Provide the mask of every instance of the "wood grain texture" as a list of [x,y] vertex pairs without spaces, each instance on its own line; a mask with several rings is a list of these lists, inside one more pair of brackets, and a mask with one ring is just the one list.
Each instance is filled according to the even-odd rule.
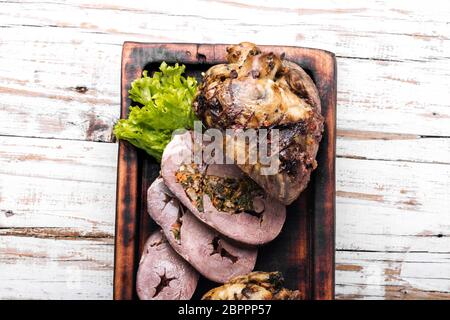
[[[322,107],[322,113],[325,119],[323,136],[317,158],[319,166],[312,176],[309,189],[302,197],[288,208],[288,217],[282,232],[276,240],[260,249],[255,269],[266,271],[278,270],[283,272],[287,286],[300,289],[304,299],[334,299],[335,225],[335,176],[336,110],[336,62],[334,54],[320,50],[294,47],[261,46],[261,50],[284,53],[286,59],[297,63],[310,73],[318,88]],[[160,168],[156,162],[142,152],[136,152],[126,143],[121,142],[119,148],[115,268],[114,299],[127,300],[136,298],[135,287],[135,274],[141,255],[142,245],[146,240],[152,226],[147,211],[146,192],[151,183],[159,174]],[[122,92],[121,117],[127,117],[130,104],[128,93],[131,84],[144,70],[153,71],[164,61],[171,63],[178,62],[190,65],[190,74],[201,80],[201,72],[213,65],[225,62],[226,49],[228,45],[143,43],[126,42],[123,47],[121,88]],[[194,299],[199,297],[215,285],[203,279],[199,284]]]
[[79,141],[37,139],[13,137],[0,137],[0,228],[49,227],[74,227],[91,232],[113,235],[114,227],[115,189],[117,149],[116,144],[94,143]]
[[[16,239],[27,239],[27,253],[43,263],[52,264],[51,257],[41,257],[43,238],[53,239],[49,243],[64,241],[67,250],[81,252],[82,235],[92,233],[108,240],[113,234],[117,144],[74,141],[79,140],[111,142],[112,123],[120,116],[120,65],[121,49],[123,41],[229,43],[248,40],[261,44],[293,45],[322,48],[336,53],[339,72],[338,84],[337,147],[337,244],[336,298],[450,298],[450,278],[448,205],[450,142],[450,111],[449,6],[445,1],[414,2],[396,1],[323,1],[310,3],[285,1],[162,1],[156,6],[147,2],[100,1],[7,1],[1,1],[0,20],[0,135],[4,135],[0,144],[0,228],[5,228],[9,247],[18,249],[23,243]],[[28,273],[30,260],[24,260],[21,271],[16,273],[14,268],[4,269],[6,254],[0,254],[0,274],[10,273],[9,285],[0,285],[0,298],[112,297],[112,264],[94,283],[91,276],[97,272],[92,264],[83,264],[81,288],[66,292],[65,275],[55,265],[47,274]],[[389,278],[383,272],[390,262],[405,271]],[[45,290],[28,290],[27,286],[34,278]],[[63,241],[65,235],[80,233],[80,240]],[[101,252],[104,244],[93,242],[92,252]],[[37,154],[48,160],[27,159]],[[106,253],[112,262],[112,249]],[[38,137],[47,139],[29,139],[25,137]]]
[[[345,129],[363,128],[367,131],[376,131],[427,135],[450,136],[448,121],[450,114],[446,103],[450,90],[450,83],[442,80],[450,75],[449,48],[450,37],[443,10],[439,6],[415,7],[410,3],[404,9],[399,1],[374,5],[349,1],[338,5],[330,0],[298,9],[290,2],[269,3],[262,8],[256,3],[194,1],[181,5],[169,0],[159,5],[157,10],[148,4],[134,2],[126,4],[112,1],[94,5],[86,1],[73,1],[69,3],[11,2],[5,1],[2,5],[0,24],[3,44],[0,48],[0,65],[18,65],[18,71],[3,67],[0,73],[2,84],[0,91],[4,99],[0,123],[0,134],[11,134],[20,128],[23,136],[50,137],[110,141],[112,124],[119,116],[119,84],[121,46],[123,41],[218,42],[231,43],[246,38],[260,44],[300,45],[322,48],[336,53],[341,77],[338,83],[339,108],[338,127]],[[44,5],[46,10],[34,10]],[[32,118],[23,117],[24,112]],[[49,50],[53,46],[59,50]]]
[[345,280],[336,284],[337,299],[409,299],[413,300],[420,299],[449,299],[450,280],[448,270],[448,261],[450,257],[448,253],[417,252],[409,251],[399,252],[373,251],[337,251],[337,258],[340,263],[336,266],[336,278]]
[[112,299],[112,286],[114,234],[117,145],[79,141],[22,138],[17,137],[0,137],[0,296],[3,299]]
[[114,247],[112,238],[98,238],[84,239],[79,237],[75,239],[53,238],[52,233],[48,231],[49,237],[35,237],[31,234],[20,236],[11,231],[10,236],[1,229],[0,236],[0,280],[3,299],[29,299],[33,297],[41,299],[112,299],[112,293],[113,253]]

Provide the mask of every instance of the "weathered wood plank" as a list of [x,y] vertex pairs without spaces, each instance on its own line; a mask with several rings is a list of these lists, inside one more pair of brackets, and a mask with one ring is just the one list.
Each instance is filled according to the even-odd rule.
[[[400,3],[381,9],[379,5],[363,7],[358,2],[337,6],[331,2],[304,8],[295,8],[287,3],[263,7],[259,5],[218,2],[184,6],[167,1],[156,9],[143,3],[119,4],[112,1],[101,6],[81,1],[69,3],[25,3],[7,2],[2,5],[1,20],[0,72],[2,101],[0,112],[0,134],[71,139],[110,141],[112,125],[118,117],[119,107],[118,93],[121,44],[124,40],[232,42],[249,39],[258,43],[301,45],[319,47],[333,51],[339,56],[338,107],[338,129],[359,130],[426,135],[450,136],[448,99],[450,84],[445,80],[450,73],[450,61],[448,57],[450,32],[442,9],[414,7],[410,4],[403,9]],[[262,19],[256,12],[266,15],[277,13],[277,19]],[[371,19],[375,21],[383,20],[382,29],[379,23],[366,23]],[[297,38],[298,30],[303,30],[306,36]],[[364,34],[366,28],[374,29],[373,33]],[[198,26],[192,30],[186,31],[186,26]],[[364,59],[346,59],[356,55]],[[48,50],[56,45],[59,50]],[[6,68],[10,64],[19,68]]]
[[[338,298],[449,298],[449,234],[448,209],[450,128],[449,121],[450,30],[448,26],[449,6],[440,2],[429,4],[394,1],[378,3],[349,1],[338,3],[328,1],[297,4],[293,2],[223,1],[160,2],[157,8],[145,2],[104,1],[100,4],[87,1],[58,2],[51,1],[2,1],[0,15],[0,135],[103,141],[111,141],[112,125],[119,114],[119,80],[121,43],[125,40],[201,42],[232,42],[249,40],[262,44],[279,44],[318,47],[335,52],[338,57],[338,125],[339,131],[337,173],[337,255],[336,292]],[[0,143],[0,226],[0,298],[111,298],[115,183],[117,147],[111,144],[2,137]]]
[[[14,48],[9,45],[1,46],[0,65],[20,65],[20,72],[9,75],[0,69],[2,99],[0,113],[0,134],[39,137],[107,141],[111,141],[112,127],[119,115],[119,85],[120,47],[115,47],[98,45],[92,46],[80,57],[80,61],[91,61],[93,50],[99,50],[96,60],[100,62],[106,55],[114,56],[114,63],[94,67],[90,64],[74,62],[73,71],[60,73],[57,81],[55,77],[60,67],[52,62],[45,48],[36,49],[41,44],[35,44],[32,51],[36,55],[41,54],[45,62],[25,63],[27,52],[20,53],[23,43]],[[410,62],[383,62],[368,60],[358,60],[338,59],[338,128],[342,130],[353,130],[437,136],[450,136],[449,126],[450,112],[445,98],[450,91],[450,84],[445,80],[450,72],[450,67],[444,68],[439,62],[431,62],[426,65]],[[59,49],[64,52],[71,51],[74,46],[61,44]],[[65,57],[60,55],[60,64],[64,63]],[[14,59],[3,59],[10,54]]]
[[112,299],[113,254],[114,250],[113,239],[93,239],[83,240],[79,238],[75,240],[29,237],[9,235],[5,235],[5,230],[1,230],[0,237],[0,299]]
[[[77,250],[78,242],[84,239],[99,241],[110,241],[113,234],[115,170],[117,150],[115,144],[59,140],[10,137],[0,137],[0,174],[10,181],[9,185],[17,185],[17,176],[21,184],[10,192],[8,185],[2,183],[0,226],[6,229],[0,231],[0,238],[56,239],[66,241],[68,248],[72,242]],[[450,166],[420,163],[380,161],[341,158],[337,160],[337,250],[368,250],[381,251],[379,260],[383,257],[385,251],[396,251],[400,254],[420,252],[423,265],[437,255],[448,253],[450,235],[447,213],[443,210],[449,206],[447,197]],[[369,297],[374,294],[367,290],[381,290],[386,283],[372,284],[363,290],[345,277],[340,280],[339,266],[336,291],[339,297]],[[423,281],[433,283],[435,277],[448,276],[448,269],[432,269]],[[0,296],[7,297],[9,290],[0,288]],[[33,254],[41,249],[28,246]],[[393,141],[380,139],[377,143],[390,143]],[[389,297],[403,297],[395,291]],[[42,183],[47,183],[52,187],[42,188]],[[415,293],[421,295],[425,293],[415,288]],[[41,297],[40,293],[33,291],[34,297]],[[17,202],[21,198],[33,200]],[[339,264],[352,263],[338,260]],[[14,246],[12,239],[8,245]],[[428,193],[431,187],[434,194]],[[400,139],[395,142],[409,141]],[[90,221],[83,221],[84,216]],[[0,253],[0,260],[5,256]],[[91,194],[97,195],[93,200]],[[62,278],[66,275],[58,273]],[[15,210],[22,214],[16,215]],[[54,282],[52,288],[58,285]]]
[[448,210],[450,203],[448,192],[450,181],[450,166],[438,164],[382,161],[374,161],[340,158],[337,161],[337,249],[388,251],[409,251],[450,252],[450,221],[448,217]]
[[114,242],[115,184],[117,153],[117,146],[112,144],[77,141],[7,137],[0,137],[0,239],[0,299],[108,299],[112,297],[112,281]]
[[443,80],[450,75],[450,60],[445,61],[435,61],[431,60],[425,64],[412,62],[396,62],[338,59],[338,116],[337,125],[340,130],[354,130],[435,136],[450,136],[450,109],[447,101],[450,96],[450,82]]
[[[47,49],[53,45],[44,39],[28,41],[14,45],[14,41],[0,45],[0,78],[1,82],[0,89],[2,100],[0,105],[1,125],[0,134],[5,135],[85,140],[102,141],[111,141],[112,131],[112,126],[118,117],[119,107],[119,88],[120,46],[116,49],[114,62],[108,61],[110,55],[94,45],[90,46],[89,50],[82,49],[73,44],[55,44],[58,48],[59,55],[53,50]],[[13,70],[5,67],[9,65],[17,66]],[[25,46],[30,50],[22,50]],[[0,30],[3,39],[3,31]],[[30,41],[33,45],[27,45]]]
[[113,144],[78,141],[8,137],[0,137],[0,227],[73,227],[84,228],[88,231],[96,230],[103,233],[114,234],[117,145]]
[[3,25],[10,28],[32,26],[44,26],[56,29],[65,29],[67,33],[79,30],[86,34],[94,34],[96,38],[108,43],[117,43],[114,39],[126,37],[130,40],[152,41],[169,40],[187,42],[236,42],[236,34],[241,38],[250,39],[261,44],[283,44],[288,45],[301,43],[305,46],[316,46],[333,51],[342,56],[383,59],[427,61],[433,59],[447,59],[449,45],[448,14],[450,10],[443,2],[438,2],[434,5],[399,1],[376,3],[353,1],[338,4],[332,0],[300,4],[288,0],[263,3],[256,1],[192,1],[181,4],[177,1],[166,1],[159,3],[157,7],[147,2],[127,2],[110,0],[97,4],[84,0],[65,3],[54,1],[39,2],[31,1],[17,3],[6,1],[2,4],[1,20]]
[[341,157],[361,159],[374,160],[405,161],[444,164],[450,164],[450,138],[435,138],[404,134],[387,134],[376,132],[349,130],[338,130],[337,151],[337,156]]
[[[111,298],[112,290],[112,261],[113,249],[112,240],[71,240],[37,239],[33,237],[2,236],[0,238],[0,275],[2,282],[2,290],[0,290],[0,298],[47,298],[52,299],[67,298],[84,299],[92,298],[96,299]],[[337,251],[336,291],[338,299],[424,299],[450,298],[450,280],[448,274],[450,254],[403,252],[394,253],[388,252],[367,252]],[[59,231],[51,232],[51,237]],[[40,272],[36,274],[35,269],[39,268]]]
[[385,252],[365,252],[337,251],[336,258],[336,290],[338,299],[450,299],[450,253],[418,253],[405,251],[397,253]]

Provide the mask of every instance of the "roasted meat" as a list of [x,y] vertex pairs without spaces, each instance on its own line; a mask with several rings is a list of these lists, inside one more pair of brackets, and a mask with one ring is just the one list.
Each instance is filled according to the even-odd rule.
[[165,185],[162,178],[157,178],[150,187],[147,194],[149,214],[162,229],[172,248],[179,254],[204,276],[210,280],[221,283],[223,283],[238,275],[245,274],[253,270],[257,256],[257,247],[243,246],[223,237],[214,230],[199,220],[179,202]]
[[175,135],[165,149],[162,157],[161,174],[167,187],[182,204],[200,220],[226,237],[248,245],[258,245],[266,243],[274,239],[280,232],[286,218],[286,209],[284,205],[270,196],[240,170],[235,164],[198,164],[192,163],[192,152],[194,144],[191,132]]
[[[263,52],[252,43],[243,43],[227,48],[227,64],[214,65],[204,74],[203,81],[193,103],[196,114],[208,128],[243,130],[248,129],[279,129],[278,171],[274,174],[268,175],[262,174],[263,165],[248,162],[238,163],[239,167],[271,195],[285,204],[291,204],[306,187],[309,181],[311,172],[316,168],[317,164],[315,159],[323,129],[323,118],[321,114],[321,104],[317,88],[307,73],[298,65],[272,52]],[[230,157],[247,152],[248,146],[237,144],[237,150]]]
[[283,287],[284,280],[280,272],[253,272],[246,275],[235,277],[222,286],[213,289],[206,293],[202,298],[204,300],[300,300],[300,295],[298,290],[292,291]]
[[150,235],[144,246],[136,277],[136,290],[138,295],[141,300],[187,300],[191,298],[197,286],[199,276],[197,272],[172,249],[161,231],[156,231]]

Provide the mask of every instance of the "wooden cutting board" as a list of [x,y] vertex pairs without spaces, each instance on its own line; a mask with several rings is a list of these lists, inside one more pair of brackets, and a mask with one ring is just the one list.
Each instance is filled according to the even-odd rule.
[[[308,187],[292,205],[288,206],[286,222],[280,235],[272,242],[260,248],[255,270],[270,271],[280,271],[284,274],[286,288],[299,289],[303,299],[334,299],[335,227],[335,175],[336,115],[336,60],[334,54],[326,51],[308,48],[277,46],[259,46],[264,51],[272,51],[279,54],[285,53],[285,59],[296,62],[311,76],[319,91],[322,107],[322,114],[325,118],[325,128],[317,157],[318,167],[313,173]],[[146,191],[153,181],[159,174],[159,164],[144,152],[135,148],[130,143],[119,141],[117,194],[115,264],[114,273],[114,299],[136,299],[135,279],[143,245],[149,234],[157,227],[146,212]],[[123,44],[121,75],[121,118],[126,118],[131,103],[128,94],[132,81],[141,76],[143,70],[153,71],[157,70],[161,62],[186,64],[186,73],[201,80],[201,73],[213,65],[225,62],[226,44],[138,43],[132,41]],[[205,279],[201,278],[193,299],[199,299],[207,290],[218,285]]]

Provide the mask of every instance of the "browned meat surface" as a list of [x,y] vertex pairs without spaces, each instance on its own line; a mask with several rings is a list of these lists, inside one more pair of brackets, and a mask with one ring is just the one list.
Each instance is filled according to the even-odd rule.
[[204,276],[209,279],[216,282],[223,283],[238,275],[246,274],[252,271],[256,262],[257,252],[257,248],[240,245],[232,241],[227,239],[205,224],[201,222],[188,210],[179,202],[165,185],[162,178],[157,178],[150,187],[147,194],[149,214],[162,229],[172,248]]
[[[271,195],[286,204],[292,203],[306,187],[309,181],[311,172],[317,165],[315,158],[322,135],[323,123],[320,100],[317,89],[308,74],[299,66],[271,52],[263,52],[252,43],[243,43],[228,48],[227,63],[213,66],[206,72],[193,105],[197,115],[208,128],[231,129],[263,128],[280,130],[280,149],[279,156],[280,164],[278,173],[273,175],[262,175],[260,164],[239,164],[240,168],[246,173]],[[243,153],[245,146],[241,145],[237,153]]]
[[161,231],[156,231],[146,241],[138,269],[136,283],[137,294],[141,300],[189,300],[192,296],[196,288],[199,276],[197,272],[172,249]]
[[283,287],[284,280],[280,272],[252,272],[252,273],[234,278],[222,286],[213,289],[206,293],[202,298],[204,300],[296,300],[300,299],[299,290],[292,291]]
[[191,156],[193,145],[192,135],[189,131],[175,136],[165,149],[162,157],[161,168],[161,174],[167,187],[182,204],[199,219],[223,235],[229,238],[245,244],[258,245],[266,243],[274,239],[280,232],[286,218],[286,210],[283,204],[269,196],[250,179],[236,165],[198,165],[192,164]]

